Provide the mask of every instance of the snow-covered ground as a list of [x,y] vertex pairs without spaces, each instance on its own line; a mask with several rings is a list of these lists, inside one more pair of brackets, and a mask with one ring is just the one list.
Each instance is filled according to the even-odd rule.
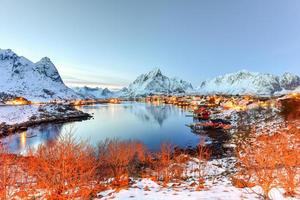
[[65,105],[48,104],[44,104],[42,105],[31,105],[9,106],[0,106],[0,128],[1,130],[3,124],[5,125],[3,126],[10,125],[15,125],[22,124],[30,122],[34,123],[35,122],[46,122],[51,120],[60,119],[66,119],[78,116],[79,117],[81,117],[89,114],[86,114],[81,111],[77,110],[71,106]]
[[[274,131],[275,130],[281,126],[284,122],[284,121],[283,117],[279,115],[280,111],[276,108],[272,107],[273,108],[267,108],[258,110],[258,108],[248,109],[247,110],[242,112],[232,109],[227,110],[223,110],[219,113],[210,115],[212,118],[221,119],[226,119],[230,121],[232,127],[231,132],[235,132],[236,130],[242,126],[245,127],[245,126],[250,127],[250,126],[254,128],[254,127],[259,131],[260,129],[272,127]],[[251,107],[251,103],[250,105],[247,107]]]
[[29,121],[30,118],[39,114],[38,108],[40,107],[36,105],[25,105],[23,106],[0,106],[0,124],[3,123],[9,124],[10,125],[22,123]]
[[[259,187],[249,188],[243,188],[243,189],[232,186],[230,182],[225,180],[217,184],[208,183],[206,188],[202,190],[196,190],[195,187],[191,187],[188,183],[170,183],[167,187],[163,187],[155,182],[151,180],[147,179],[140,179],[128,189],[123,189],[119,191],[112,190],[108,190],[100,193],[98,199],[106,200],[111,199],[130,200],[134,199],[139,200],[247,200],[258,200],[263,198],[259,194],[261,190]],[[283,190],[279,189],[272,189],[269,194],[269,198],[273,200],[296,200],[299,198],[285,197],[283,195]]]
[[[208,162],[205,169],[206,177],[205,187],[201,189],[197,189],[197,175],[192,172],[189,173],[189,178],[185,181],[170,182],[165,186],[156,182],[146,178],[133,180],[134,183],[129,187],[119,190],[113,189],[109,189],[99,193],[97,199],[105,200],[112,199],[117,199],[124,200],[128,199],[145,200],[211,200],[236,200],[245,199],[254,200],[261,199],[261,188],[257,186],[250,188],[238,188],[233,186],[228,176],[224,175],[228,170],[233,170],[226,167],[232,168],[234,163],[229,164],[227,163],[231,159],[221,159],[219,160],[213,160]],[[275,200],[295,200],[298,198],[284,197],[283,195],[284,191],[281,189],[272,189],[269,194],[270,199]],[[189,163],[189,167],[190,171],[194,171],[195,167],[196,169],[198,164],[194,163]]]
[[103,197],[101,199],[117,199],[124,200],[128,199],[145,200],[198,200],[202,199],[209,200],[228,200],[251,199],[258,199],[254,193],[250,193],[248,189],[239,189],[234,187],[228,182],[223,182],[217,185],[212,185],[208,184],[207,188],[200,191],[196,191],[195,187],[191,187],[188,183],[175,184],[169,184],[169,187],[163,187],[159,185],[155,182],[148,179],[141,179],[134,184],[128,189],[123,189],[117,193],[113,190],[108,190],[99,194]]

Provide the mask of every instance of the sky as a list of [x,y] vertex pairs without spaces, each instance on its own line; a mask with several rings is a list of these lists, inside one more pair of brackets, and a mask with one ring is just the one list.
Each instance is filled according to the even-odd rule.
[[200,85],[201,81],[219,75],[244,69],[257,72],[265,72],[279,75],[285,72],[292,72],[300,75],[300,0],[294,0],[150,0],[25,0],[0,0],[0,49],[9,49],[35,62],[46,56],[50,58],[57,68],[66,84],[71,86],[80,85],[120,88],[129,84],[139,75],[157,67],[166,75],[178,77],[191,82],[195,86]]

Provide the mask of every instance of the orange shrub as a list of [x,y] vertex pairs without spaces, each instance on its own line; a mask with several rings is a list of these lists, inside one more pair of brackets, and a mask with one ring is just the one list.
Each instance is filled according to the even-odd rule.
[[199,175],[198,184],[198,189],[203,188],[204,186],[205,180],[204,178],[205,174],[205,170],[207,163],[207,162],[210,158],[211,154],[211,152],[208,147],[207,147],[201,142],[200,142],[197,147],[197,151],[198,165],[198,177]]
[[31,181],[25,168],[24,167],[24,162],[21,156],[8,153],[1,145],[0,150],[0,199],[9,199],[20,198],[25,199],[25,198],[30,196],[31,186],[32,181]]
[[155,181],[162,181],[163,185],[166,186],[171,180],[174,181],[179,181],[185,179],[187,176],[187,163],[190,159],[189,155],[188,155],[183,152],[179,152],[177,153],[173,152],[174,149],[172,144],[166,142],[161,144],[159,152],[148,154],[146,164],[147,162],[147,167],[144,176],[150,178]]
[[106,178],[114,177],[114,185],[118,186],[123,185],[128,185],[129,177],[130,176],[139,174],[139,168],[138,170],[140,164],[145,161],[145,148],[143,144],[137,141],[121,141],[117,139],[108,139],[98,145],[98,161],[99,165],[98,172],[99,176]]
[[162,143],[161,146],[159,156],[159,163],[162,168],[162,174],[161,174],[163,178],[164,182],[164,184],[168,183],[170,180],[171,175],[170,173],[170,169],[169,169],[171,162],[171,156],[173,148],[171,144],[169,143]]
[[84,142],[78,142],[71,135],[67,135],[60,138],[56,141],[48,144],[39,146],[37,150],[30,153],[31,158],[28,158],[29,169],[30,175],[36,180],[36,189],[42,189],[41,198],[46,199],[69,199],[82,198],[86,199],[91,197],[96,187],[95,182],[96,162],[94,150],[91,146]]
[[251,182],[261,187],[263,191],[263,197],[268,199],[268,194],[271,189],[277,187],[283,187],[286,191],[286,195],[294,195],[296,187],[299,183],[300,164],[299,153],[300,146],[299,139],[299,129],[293,125],[277,131],[270,135],[266,132],[256,138],[250,142],[242,144],[237,148],[237,153],[239,173],[237,174],[237,178],[242,178],[247,183]]
[[16,188],[18,175],[18,172],[15,166],[17,158],[13,155],[7,154],[8,153],[2,151],[0,154],[0,198],[3,199],[9,199],[14,197],[14,188]]

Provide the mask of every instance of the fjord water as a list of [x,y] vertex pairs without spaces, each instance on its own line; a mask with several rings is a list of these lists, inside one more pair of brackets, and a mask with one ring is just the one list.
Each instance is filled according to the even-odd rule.
[[84,140],[88,140],[92,145],[96,145],[107,138],[118,138],[121,140],[131,139],[143,142],[149,150],[155,151],[159,149],[162,142],[168,142],[181,147],[194,146],[201,140],[206,140],[209,138],[199,136],[192,133],[190,128],[185,125],[191,123],[193,119],[190,117],[186,117],[187,112],[182,109],[172,105],[139,103],[135,102],[128,102],[120,104],[103,104],[82,106],[77,108],[85,112],[92,114],[94,118],[89,120],[78,122],[73,122],[62,124],[46,124],[31,128],[26,131],[5,138],[5,142],[10,152],[24,152],[29,147],[36,147],[40,144],[57,139],[60,135],[71,131],[77,139]]

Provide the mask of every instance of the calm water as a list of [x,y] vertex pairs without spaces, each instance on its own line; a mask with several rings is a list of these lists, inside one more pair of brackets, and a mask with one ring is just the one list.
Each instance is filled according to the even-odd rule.
[[190,128],[184,125],[192,122],[192,117],[186,117],[186,111],[171,105],[158,105],[139,103],[132,103],[117,104],[106,104],[83,106],[78,108],[86,112],[93,114],[94,119],[78,122],[74,122],[62,124],[45,124],[37,127],[31,128],[24,132],[7,137],[3,141],[11,152],[24,152],[27,147],[35,147],[47,141],[56,139],[59,135],[70,131],[74,132],[75,136],[80,139],[87,140],[94,145],[107,138],[134,139],[142,141],[149,149],[154,151],[159,149],[161,142],[166,141],[182,147],[190,146],[194,146],[201,140],[208,140],[208,138],[204,136],[199,136],[191,133]]

